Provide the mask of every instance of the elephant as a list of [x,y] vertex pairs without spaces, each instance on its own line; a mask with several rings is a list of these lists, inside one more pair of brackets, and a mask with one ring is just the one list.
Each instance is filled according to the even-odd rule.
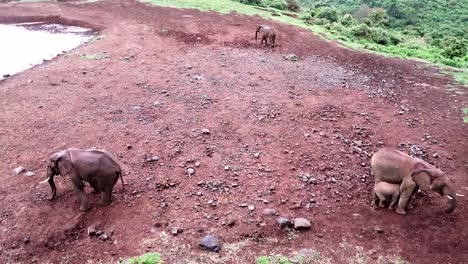
[[261,43],[262,45],[264,41],[266,46],[267,44],[268,46],[268,42],[271,47],[274,47],[276,43],[275,41],[276,37],[276,31],[273,27],[265,25],[259,25],[257,29],[255,35],[255,40],[257,41],[258,32],[259,33],[261,33]]
[[69,175],[71,179],[74,191],[80,201],[80,211],[89,211],[91,208],[87,200],[86,194],[84,190],[84,181],[88,182],[96,193],[101,192],[101,199],[97,205],[105,206],[111,203],[111,196],[113,188],[119,177],[120,177],[122,185],[122,191],[124,191],[124,186],[121,168],[115,158],[110,153],[105,150],[99,149],[86,149],[71,148],[57,152],[49,157],[47,168],[47,179],[40,183],[48,182],[52,190],[51,200],[55,199],[56,195],[56,187],[53,179],[56,174],[62,176]]
[[391,198],[391,200],[390,204],[388,208],[391,210],[393,210],[396,203],[400,194],[400,186],[401,185],[384,182],[380,182],[376,184],[375,184],[373,189],[372,192],[372,201],[371,205],[376,208],[376,200],[378,197],[379,201],[379,207],[385,207],[384,203],[387,199]]
[[394,149],[388,148],[382,148],[373,154],[371,158],[371,168],[375,178],[375,184],[385,182],[400,185],[400,197],[396,211],[399,214],[405,214],[405,208],[408,202],[408,209],[412,209],[410,201],[411,197],[419,187],[423,191],[430,189],[442,196],[446,195],[449,199],[449,207],[445,212],[452,213],[455,209],[457,205],[456,194],[451,182],[447,175],[441,170],[421,159],[413,157]]

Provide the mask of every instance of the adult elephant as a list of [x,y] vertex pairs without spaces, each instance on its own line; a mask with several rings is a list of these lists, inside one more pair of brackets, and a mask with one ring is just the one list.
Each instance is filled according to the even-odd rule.
[[[382,148],[372,155],[371,162],[371,166],[375,179],[375,184],[382,182],[386,182],[396,184],[400,184],[400,198],[396,212],[400,214],[405,214],[405,208],[414,190],[418,187],[422,190],[426,190],[430,189],[438,193],[442,196],[446,195],[449,199],[449,208],[445,211],[449,213],[453,212],[457,204],[455,191],[447,175],[441,170],[421,159],[412,157],[404,153],[394,149],[386,148]],[[408,207],[411,208],[410,203]]]

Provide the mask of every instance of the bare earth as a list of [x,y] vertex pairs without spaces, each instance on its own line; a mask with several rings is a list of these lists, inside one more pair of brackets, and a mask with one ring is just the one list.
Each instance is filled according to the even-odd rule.
[[[400,256],[412,263],[468,263],[468,180],[468,131],[461,118],[461,109],[468,96],[447,91],[451,78],[420,62],[395,59],[347,49],[321,39],[305,30],[252,17],[155,7],[128,0],[108,1],[93,3],[0,3],[0,23],[42,20],[92,27],[103,37],[55,59],[0,82],[0,263],[106,263],[152,251],[161,252],[166,263],[252,263],[257,256],[272,254],[290,255],[302,248],[313,248],[334,263],[382,263],[382,257]],[[414,204],[416,208],[403,217],[387,209],[371,209],[370,191],[373,181],[369,168],[369,155],[382,146],[394,147],[423,157],[449,174],[461,196],[455,213],[444,214],[448,201],[431,191],[419,195]],[[94,147],[105,148],[118,157],[124,169],[125,193],[119,183],[115,186],[113,205],[106,207],[94,207],[89,213],[80,213],[69,179],[57,177],[58,200],[48,201],[50,190],[48,184],[38,184],[45,179],[46,158],[56,151],[71,147]],[[275,208],[283,217],[308,217],[314,224],[310,231],[281,231],[273,218],[262,215],[264,208]],[[256,24],[273,24],[279,31],[279,46],[273,49],[258,46],[253,38]],[[207,253],[198,248],[198,239],[209,232],[219,235],[224,243],[220,253]],[[106,241],[86,235],[88,227],[94,224],[111,237]],[[12,170],[20,165],[34,172],[35,176],[15,175]],[[81,54],[103,54],[110,56],[101,60],[83,60]],[[282,56],[293,53],[301,57],[297,62],[284,60]],[[181,234],[172,237],[171,230],[174,226],[184,230]],[[100,195],[89,194],[90,200],[96,205]],[[301,176],[308,174],[316,180],[306,183]],[[185,171],[190,167],[196,170],[190,178]],[[147,162],[152,156],[158,156],[160,160]],[[251,212],[243,204],[256,206]]]

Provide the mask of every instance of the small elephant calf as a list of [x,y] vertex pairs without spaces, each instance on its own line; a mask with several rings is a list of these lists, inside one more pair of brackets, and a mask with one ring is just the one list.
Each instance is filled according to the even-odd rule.
[[400,193],[400,186],[399,184],[395,184],[384,182],[380,182],[376,184],[375,183],[372,193],[372,201],[371,206],[376,207],[376,199],[378,196],[379,200],[379,207],[385,207],[384,203],[387,199],[391,198],[391,200],[390,204],[388,208],[391,210],[393,210],[398,200]]
[[124,190],[124,185],[122,177],[122,170],[115,158],[110,153],[105,150],[93,149],[85,149],[69,148],[69,149],[58,152],[50,156],[47,168],[47,179],[41,183],[48,182],[52,190],[52,196],[49,200],[53,200],[56,196],[56,187],[53,179],[56,174],[62,176],[69,175],[73,184],[73,188],[80,201],[80,211],[86,211],[90,210],[90,206],[87,200],[86,194],[84,190],[84,181],[89,183],[96,193],[101,192],[101,199],[98,205],[107,205],[111,203],[111,196],[113,188],[119,177],[120,177],[122,185],[122,190]]

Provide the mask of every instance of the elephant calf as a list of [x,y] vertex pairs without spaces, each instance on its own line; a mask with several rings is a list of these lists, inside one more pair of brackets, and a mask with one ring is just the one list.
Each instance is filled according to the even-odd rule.
[[262,45],[265,41],[265,45],[268,45],[268,42],[271,47],[274,47],[276,43],[276,31],[273,27],[265,25],[259,25],[257,29],[255,35],[255,39],[257,42],[257,37],[258,33],[261,33],[261,43]]
[[393,211],[395,205],[398,200],[399,195],[400,193],[399,188],[400,190],[400,185],[398,184],[393,184],[385,182],[380,182],[376,184],[375,183],[372,193],[372,201],[371,205],[376,208],[376,200],[378,196],[379,202],[379,207],[385,207],[384,202],[388,199],[392,199],[388,208]]
[[122,190],[124,190],[121,168],[114,157],[108,152],[104,150],[94,149],[85,149],[69,148],[69,149],[58,152],[50,156],[47,168],[47,179],[41,183],[49,182],[52,190],[52,196],[49,200],[53,200],[56,196],[56,187],[53,179],[56,174],[62,176],[69,175],[71,179],[74,190],[80,201],[80,211],[88,211],[90,208],[84,189],[84,181],[89,183],[96,193],[101,192],[101,199],[98,205],[107,205],[111,203],[111,196],[113,188],[119,177],[120,177],[122,185]]

